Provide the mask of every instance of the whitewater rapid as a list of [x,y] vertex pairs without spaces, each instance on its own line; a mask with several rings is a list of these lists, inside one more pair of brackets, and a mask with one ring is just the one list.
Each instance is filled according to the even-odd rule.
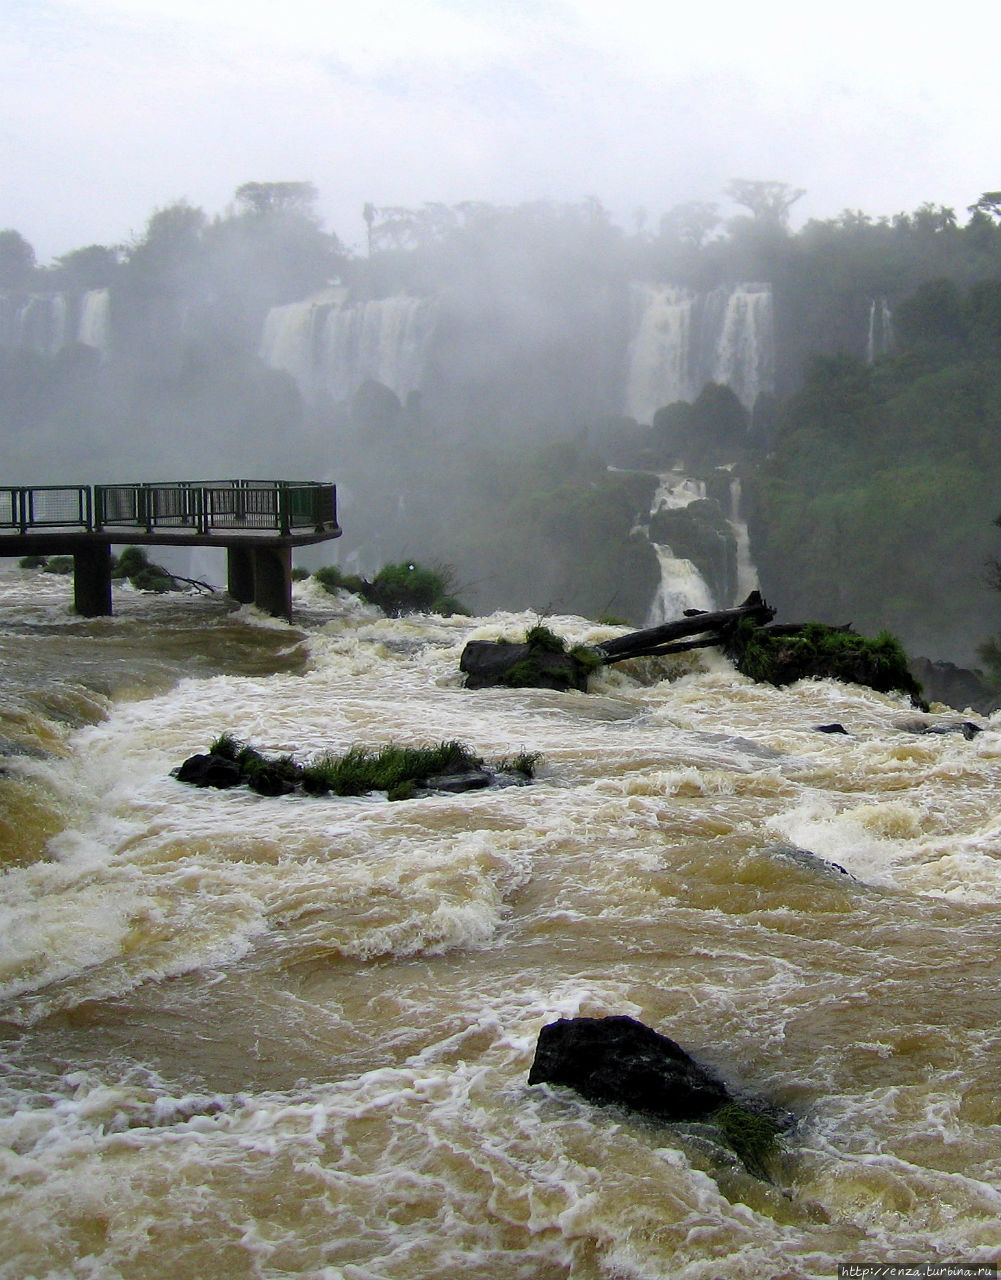
[[[993,1260],[1001,1249],[1001,1112],[997,1103],[1001,736],[994,721],[823,681],[779,690],[739,677],[723,659],[643,660],[599,672],[588,694],[462,688],[457,659],[468,638],[520,637],[535,616],[386,619],[350,598],[297,585],[295,627],[208,598],[156,599],[117,590],[115,619],[75,620],[66,583],[10,570],[0,576],[0,657],[9,676],[2,701],[4,870],[0,880],[0,1242],[2,1277],[314,1277],[319,1280],[447,1276],[513,1279],[828,1277],[842,1260]],[[539,1026],[569,1014],[632,1014],[669,1035],[730,1080],[795,1113],[774,1186],[752,1177],[695,1126],[659,1126],[526,1081]],[[400,802],[195,791],[169,771],[226,729],[262,750],[296,754],[458,738],[489,760],[541,752],[533,786]],[[594,642],[613,632],[579,618],[545,620],[572,641]],[[981,733],[943,732],[963,718]]]

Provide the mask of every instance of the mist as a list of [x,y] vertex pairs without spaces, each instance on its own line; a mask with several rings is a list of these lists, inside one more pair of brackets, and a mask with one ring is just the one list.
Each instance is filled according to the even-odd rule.
[[[365,247],[353,251],[321,218],[319,189],[309,181],[242,182],[219,213],[181,202],[153,211],[130,246],[83,246],[42,267],[28,238],[13,229],[0,233],[0,410],[9,484],[255,477],[332,480],[339,486],[342,540],[302,555],[308,569],[327,559],[364,575],[403,559],[446,566],[468,608],[575,612],[643,625],[666,606],[730,605],[749,577],[737,567],[745,543],[772,600],[806,617],[894,630],[925,655],[970,661],[993,630],[996,604],[983,579],[993,548],[996,419],[990,407],[910,430],[906,394],[931,405],[961,377],[973,381],[963,403],[990,404],[994,375],[980,357],[989,348],[1001,235],[997,201],[987,192],[964,216],[933,202],[886,219],[853,212],[791,228],[805,191],[775,180],[731,181],[716,201],[687,201],[640,225],[622,226],[599,201],[364,207]],[[942,524],[939,506],[962,490],[964,507]],[[934,599],[944,575],[951,597]]]

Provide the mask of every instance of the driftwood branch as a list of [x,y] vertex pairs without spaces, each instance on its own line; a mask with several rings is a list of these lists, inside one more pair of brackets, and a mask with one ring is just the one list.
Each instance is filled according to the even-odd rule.
[[[594,647],[604,664],[610,664],[641,656],[656,656],[723,643],[728,630],[745,618],[760,625],[770,622],[776,611],[765,602],[758,591],[753,591],[741,605],[725,610],[690,614],[681,619],[605,641]],[[684,638],[702,635],[702,639],[679,645]]]

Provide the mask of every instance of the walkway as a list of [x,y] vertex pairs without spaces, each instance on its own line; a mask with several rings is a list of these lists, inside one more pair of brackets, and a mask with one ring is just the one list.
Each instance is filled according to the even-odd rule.
[[70,485],[0,488],[0,557],[64,554],[74,557],[74,607],[83,616],[111,615],[111,545],[158,545],[226,548],[229,594],[240,603],[251,603],[276,616],[291,618],[291,549],[339,537],[335,485],[321,482],[230,480],[225,481],[100,485]]

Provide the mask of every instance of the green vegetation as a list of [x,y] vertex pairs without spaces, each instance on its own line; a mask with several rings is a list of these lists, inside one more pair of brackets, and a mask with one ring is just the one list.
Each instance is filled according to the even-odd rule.
[[357,745],[341,756],[327,755],[303,769],[303,787],[314,793],[330,791],[339,796],[367,794],[372,791],[387,791],[390,799],[407,798],[405,792],[431,776],[457,773],[482,767],[483,761],[457,740],[426,747],[402,747],[391,744],[374,752]]
[[755,680],[783,686],[805,678],[829,678],[862,685],[880,692],[901,692],[920,703],[921,687],[909,673],[906,654],[895,637],[884,631],[871,640],[848,630],[811,623],[795,629],[780,626],[772,629],[743,621],[733,630],[727,650],[741,672]]
[[505,669],[497,671],[489,682],[511,688],[534,687],[562,690],[573,689],[586,691],[588,674],[602,665],[602,659],[595,649],[585,645],[577,645],[570,648],[564,639],[539,622],[526,631],[525,640],[519,646],[508,640],[498,641],[502,645],[511,645],[514,650],[511,663]]
[[1001,486],[1001,280],[981,282],[965,292],[942,279],[925,284],[896,311],[898,352],[868,365],[844,355],[812,359],[802,387],[787,402],[773,452],[745,477],[752,543],[765,592],[784,616],[808,617],[835,624],[850,620],[864,632],[890,628],[912,652],[970,662],[976,639],[997,630],[997,610],[984,569],[991,557],[991,524],[998,510]]
[[260,794],[274,796],[298,790],[311,795],[357,796],[385,790],[390,801],[411,799],[419,788],[437,777],[474,772],[486,772],[529,781],[533,776],[542,755],[524,751],[487,769],[482,758],[474,754],[465,744],[455,740],[415,747],[392,744],[373,750],[355,745],[342,754],[328,753],[303,766],[288,754],[269,758],[226,731],[212,742],[208,753],[237,765],[241,781]]
[[770,1181],[769,1166],[777,1151],[777,1141],[780,1127],[774,1118],[765,1112],[754,1111],[737,1102],[730,1102],[716,1110],[711,1117],[713,1124],[717,1127],[727,1143],[740,1158],[749,1172]]
[[60,575],[67,575],[73,573],[74,569],[74,560],[72,555],[50,556],[44,565],[43,572]]
[[35,569],[39,568],[44,569],[47,564],[47,557],[42,555],[28,555],[20,559],[18,563],[18,567],[24,569]]
[[467,614],[467,610],[454,594],[454,576],[450,568],[441,565],[430,569],[413,562],[385,565],[371,582],[357,575],[345,575],[335,566],[324,566],[312,575],[330,594],[342,590],[352,592],[383,609],[389,616],[400,616],[407,613],[424,612],[444,615]]
[[128,579],[132,586],[138,590],[161,594],[177,590],[179,585],[178,580],[164,567],[150,561],[146,553],[140,546],[126,546],[117,558],[112,567],[112,579]]

